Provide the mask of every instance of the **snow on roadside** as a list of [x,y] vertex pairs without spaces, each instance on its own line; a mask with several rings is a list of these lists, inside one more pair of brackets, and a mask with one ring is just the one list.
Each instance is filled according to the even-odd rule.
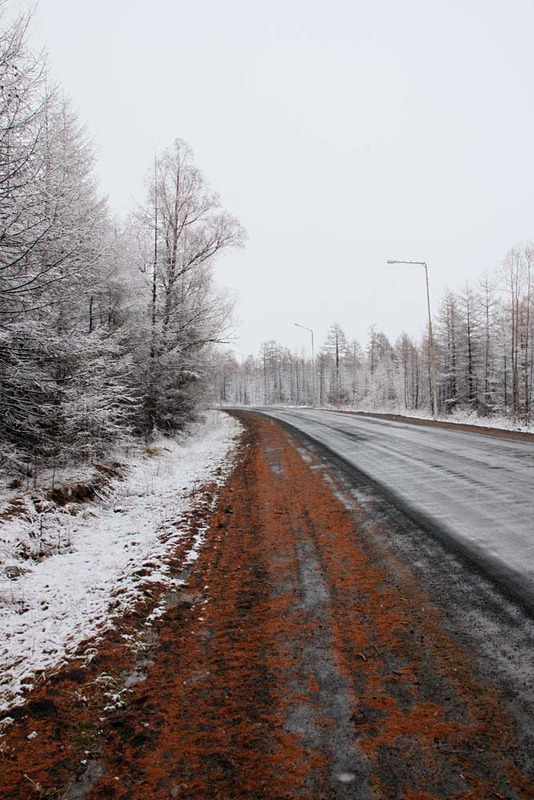
[[[112,492],[106,501],[84,505],[80,513],[73,516],[68,508],[55,510],[54,517],[58,538],[68,542],[68,552],[58,552],[41,561],[20,560],[20,570],[14,570],[13,552],[9,553],[11,572],[0,574],[0,712],[22,702],[22,693],[31,687],[36,672],[57,667],[85,640],[100,632],[110,623],[111,606],[120,598],[122,608],[132,607],[147,580],[142,565],[150,563],[150,580],[165,580],[165,558],[181,535],[177,521],[191,508],[194,501],[193,490],[203,484],[214,481],[221,485],[233,467],[231,448],[242,427],[231,417],[215,410],[207,413],[205,423],[195,425],[186,441],[163,439],[157,442],[158,456],[133,459],[126,480],[114,482]],[[4,546],[22,533],[20,528],[34,523],[16,518],[0,525],[0,534]]]
[[[457,409],[449,414],[440,414],[437,418],[439,422],[466,425],[477,427],[493,428],[497,430],[512,431],[523,433],[534,433],[534,423],[524,424],[513,420],[503,415],[480,416],[474,411]],[[423,410],[407,409],[400,405],[382,405],[360,404],[356,406],[339,406],[324,404],[315,408],[319,410],[330,410],[344,412],[354,412],[371,415],[375,414],[396,415],[410,419],[433,420],[432,412]],[[288,410],[296,406],[287,406]],[[302,406],[302,408],[309,408],[309,406]]]

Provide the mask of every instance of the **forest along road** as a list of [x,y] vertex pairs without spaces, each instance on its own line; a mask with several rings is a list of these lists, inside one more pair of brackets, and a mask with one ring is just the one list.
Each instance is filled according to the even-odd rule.
[[[524,609],[506,598],[463,559],[425,532],[355,471],[348,475],[332,466],[331,457],[272,418],[243,410],[232,412],[245,426],[234,470],[223,487],[203,487],[197,513],[175,522],[183,534],[168,563],[173,583],[166,587],[149,580],[144,600],[121,617],[90,646],[90,661],[82,656],[37,683],[24,705],[11,710],[11,721],[0,728],[0,800],[28,800],[38,797],[66,800],[486,800],[532,800],[534,796],[534,624]],[[205,532],[197,560],[188,562],[187,555],[200,530]]]
[[364,474],[394,501],[397,505],[447,544],[466,556],[532,612],[534,608],[534,442],[516,441],[475,433],[326,411],[308,410],[261,410],[304,434],[342,460],[346,466]]

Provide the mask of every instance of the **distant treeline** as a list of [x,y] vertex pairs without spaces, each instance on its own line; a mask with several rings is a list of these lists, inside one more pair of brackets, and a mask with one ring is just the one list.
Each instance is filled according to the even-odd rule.
[[[442,299],[434,318],[435,364],[439,413],[444,416],[454,411],[473,412],[482,417],[493,415],[506,416],[516,423],[529,424],[532,418],[532,395],[534,371],[534,321],[533,290],[534,244],[512,248],[492,277],[485,276],[476,287],[466,286],[458,292],[448,291]],[[241,365],[230,352],[221,356],[216,389],[218,401],[223,403],[303,405],[312,403],[315,383],[315,401],[321,405],[430,412],[432,407],[429,337],[427,333],[419,343],[404,333],[393,343],[373,325],[369,331],[368,340],[363,346],[354,339],[350,341],[339,324],[333,324],[313,363],[300,352],[294,352],[273,341],[265,343],[257,357],[250,357]]]

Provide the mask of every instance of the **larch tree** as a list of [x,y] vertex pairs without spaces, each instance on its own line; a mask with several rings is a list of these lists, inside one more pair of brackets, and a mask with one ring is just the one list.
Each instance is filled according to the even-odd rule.
[[328,394],[328,401],[336,406],[347,401],[349,395],[348,390],[343,379],[345,362],[349,349],[345,332],[338,323],[334,323],[330,326],[323,349],[325,353],[330,357],[331,364]]
[[[104,296],[110,301],[110,276],[115,267],[111,254],[111,228],[105,201],[99,194],[94,178],[92,145],[67,101],[50,84],[44,57],[32,54],[26,39],[28,18],[22,17],[4,26],[0,38],[0,370],[2,377],[0,392],[2,454],[21,471],[36,470],[38,463],[60,463],[91,458],[124,433],[124,415],[119,406],[120,391],[113,381],[116,348],[109,337],[112,317],[118,315],[110,309],[104,326]],[[98,325],[95,312],[95,297],[100,307]]]
[[[420,376],[419,355],[417,347],[410,337],[404,332],[399,338],[395,344],[396,359],[399,366],[400,372],[399,376],[402,387],[402,404],[405,409],[417,409],[419,405],[420,389]],[[401,398],[397,397],[397,401]]]
[[531,389],[533,377],[532,333],[533,319],[532,307],[533,291],[534,245],[529,243],[510,249],[503,262],[503,275],[507,288],[507,307],[509,335],[509,367],[511,395],[510,402],[512,418],[527,423],[531,415]]

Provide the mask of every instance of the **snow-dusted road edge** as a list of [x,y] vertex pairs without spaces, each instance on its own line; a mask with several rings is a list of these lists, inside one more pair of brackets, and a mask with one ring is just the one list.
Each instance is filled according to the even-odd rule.
[[[67,509],[53,514],[59,540],[68,543],[68,552],[57,553],[40,562],[31,562],[30,570],[13,579],[0,578],[0,712],[23,701],[23,692],[31,687],[36,673],[57,667],[74,652],[80,643],[105,629],[112,621],[112,615],[134,604],[147,580],[143,565],[149,564],[150,580],[164,582],[166,578],[166,557],[182,535],[177,521],[194,506],[194,489],[209,482],[224,483],[235,463],[235,443],[242,429],[234,418],[214,410],[207,414],[205,424],[196,424],[186,440],[163,439],[157,442],[158,456],[132,460],[127,478],[115,484],[111,495],[106,502],[85,505],[81,513],[74,516]],[[15,519],[0,526],[0,533],[4,544],[20,536],[21,526],[34,524]],[[20,561],[20,567],[27,570],[29,561]]]

